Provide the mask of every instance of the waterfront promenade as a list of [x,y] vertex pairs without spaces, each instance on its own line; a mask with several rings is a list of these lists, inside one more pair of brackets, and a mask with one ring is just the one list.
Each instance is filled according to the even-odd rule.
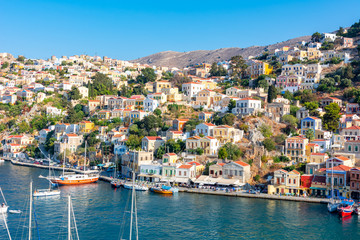
[[[301,202],[316,203],[327,204],[329,201],[329,199],[316,198],[308,197],[284,196],[266,194],[262,193],[256,194],[252,194],[240,191],[228,192],[221,190],[204,189],[196,188],[189,188],[179,187],[179,192],[183,192],[197,194],[205,194],[223,196],[240,197],[261,199],[276,200],[294,201]],[[31,163],[22,162],[8,159],[3,159],[11,162],[12,164],[17,165],[29,167],[33,167],[47,169],[50,167],[47,166]],[[103,181],[110,182],[113,180],[113,177],[101,176],[98,178]],[[81,170],[69,168],[65,168],[64,170],[78,173],[83,173],[83,171]],[[63,170],[63,167],[52,167],[51,168],[57,170]]]

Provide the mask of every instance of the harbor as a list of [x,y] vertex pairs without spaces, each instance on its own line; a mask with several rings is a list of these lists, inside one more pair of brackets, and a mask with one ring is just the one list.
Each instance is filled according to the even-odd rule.
[[[345,219],[339,218],[337,214],[328,214],[325,204],[289,201],[273,201],[244,197],[231,197],[211,192],[207,194],[190,194],[180,189],[179,193],[170,196],[146,192],[136,192],[137,200],[139,231],[139,239],[215,239],[274,239],[279,238],[290,239],[300,235],[302,239],[315,239],[324,238],[339,239],[360,237],[358,230],[360,222],[357,216]],[[103,181],[93,184],[60,187],[61,195],[49,198],[34,198],[34,205],[41,239],[63,239],[66,234],[67,195],[71,195],[79,233],[81,239],[121,239],[128,239],[129,201],[131,191],[123,188],[114,189],[106,182],[112,178],[103,178]],[[46,173],[47,169],[31,167],[24,167],[6,162],[0,165],[0,173],[2,177],[2,187],[10,209],[20,209],[24,214],[7,214],[8,225],[14,239],[24,239],[26,228],[19,224],[26,215],[28,210],[27,202],[29,189],[28,183],[33,180],[34,189],[47,187],[47,182],[37,177]],[[0,234],[0,239],[6,239],[6,231],[1,227]],[[251,216],[251,224],[249,224],[249,216]],[[188,231],[195,228],[196,232]],[[38,232],[34,227],[34,233]],[[273,224],[265,224],[269,222]]]
[[[227,192],[224,190],[216,190],[196,188],[189,188],[179,187],[179,192],[191,193],[196,194],[202,194],[222,196],[252,198],[263,199],[271,200],[290,201],[314,203],[326,204],[329,203],[329,199],[319,198],[303,197],[289,196],[285,196],[266,194],[262,193],[258,194],[252,194],[244,192],[237,191],[233,192]],[[10,162],[13,164],[26,167],[31,167],[44,169],[48,169],[50,166],[46,166],[37,164],[18,161],[7,159],[3,159]],[[98,179],[109,183],[115,179],[108,176],[100,175]],[[73,172],[82,174],[84,171],[76,169],[70,168],[64,168],[65,171]],[[64,169],[61,167],[50,167],[55,170],[61,171]]]

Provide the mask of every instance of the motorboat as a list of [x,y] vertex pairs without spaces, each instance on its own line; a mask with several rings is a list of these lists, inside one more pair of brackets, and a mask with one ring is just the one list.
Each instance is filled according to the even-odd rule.
[[338,212],[341,217],[351,216],[354,210],[353,204],[354,206],[354,201],[352,200],[344,200],[339,204],[338,208]]
[[33,193],[34,198],[35,197],[39,197],[54,196],[60,195],[60,190],[56,189],[39,189],[37,190]]
[[143,185],[135,184],[137,183],[133,184],[131,181],[131,183],[127,183],[123,184],[123,187],[127,189],[131,189],[130,190],[134,188],[137,191],[146,191],[150,189],[147,186]]
[[330,213],[335,212],[338,210],[338,205],[339,207],[340,203],[333,202],[329,202],[327,206],[328,210]]
[[119,187],[123,186],[123,182],[119,181],[121,180],[116,179],[114,180],[112,180],[110,184],[111,184],[111,186],[115,188],[119,188]]
[[20,210],[10,210],[7,212],[14,214],[19,214],[23,212]]

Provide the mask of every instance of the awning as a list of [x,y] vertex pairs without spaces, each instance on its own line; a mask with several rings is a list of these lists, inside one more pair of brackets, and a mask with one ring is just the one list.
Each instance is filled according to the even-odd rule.
[[220,178],[217,180],[217,184],[220,185],[228,186],[231,185],[243,186],[246,184],[244,183],[240,183],[239,179],[228,179]]
[[187,178],[175,178],[174,182],[181,183],[188,183],[189,179]]
[[150,174],[140,174],[137,176],[142,177],[147,177],[156,178],[160,178],[163,176],[153,174],[149,175]]
[[321,190],[326,190],[326,188],[312,187],[310,187],[310,189]]
[[203,184],[211,185],[215,185],[217,182],[217,178],[212,178],[208,176],[204,175],[201,176],[195,180],[194,181],[195,184],[200,184],[205,185]]

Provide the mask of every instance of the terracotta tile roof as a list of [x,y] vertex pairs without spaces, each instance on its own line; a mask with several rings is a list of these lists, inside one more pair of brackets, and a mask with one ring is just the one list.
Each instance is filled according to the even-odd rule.
[[175,134],[183,134],[183,132],[182,131],[172,130],[168,130],[171,132]]
[[217,165],[224,166],[226,164],[224,163],[217,163]]
[[160,137],[156,136],[147,136],[143,138],[147,138],[149,140],[153,140],[151,141],[158,140],[164,140]]
[[203,123],[204,125],[209,126],[217,126],[211,123]]
[[325,153],[311,153],[311,155],[315,155],[324,156],[325,154],[328,155]]
[[184,169],[189,169],[194,165],[183,165],[179,166],[179,168]]
[[294,173],[298,175],[300,175],[300,174],[297,170],[293,170],[290,172],[288,173]]
[[250,166],[250,165],[244,162],[240,161],[236,161],[234,162],[242,166]]
[[189,119],[176,119],[174,120],[183,121],[189,121]]
[[248,100],[261,101],[259,100],[248,97],[247,98],[243,98],[239,100]]
[[349,127],[344,129],[345,130],[360,130],[360,127],[358,126],[353,126]]
[[175,156],[178,154],[172,153],[167,153],[163,155]]
[[198,166],[202,165],[200,163],[193,161],[189,162],[186,163],[189,164]]
[[335,156],[335,158],[345,161],[350,160],[349,158],[342,156]]
[[69,137],[77,137],[79,135],[75,134],[65,134]]

